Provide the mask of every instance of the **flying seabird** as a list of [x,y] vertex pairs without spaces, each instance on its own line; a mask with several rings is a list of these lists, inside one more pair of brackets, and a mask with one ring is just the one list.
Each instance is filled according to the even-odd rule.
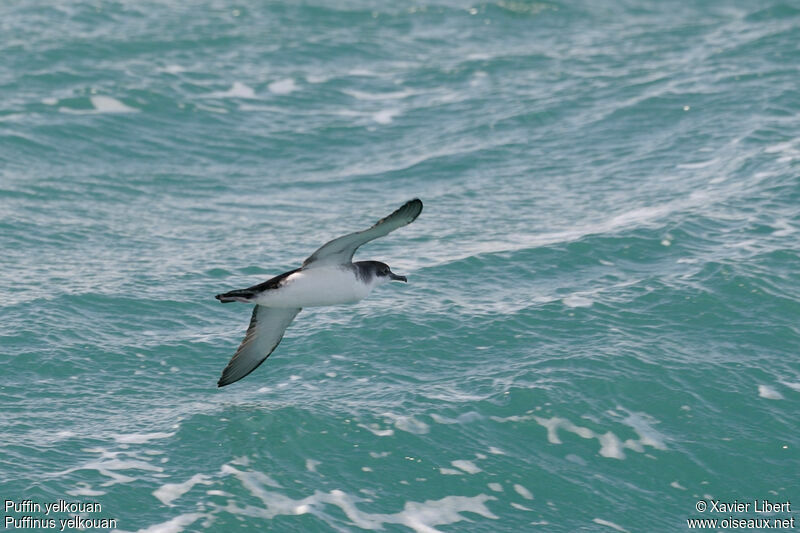
[[422,211],[423,205],[419,199],[412,199],[368,229],[342,236],[326,243],[305,260],[300,268],[286,272],[260,284],[214,296],[223,303],[238,302],[256,304],[244,339],[224,370],[218,382],[218,388],[242,379],[258,367],[275,349],[281,340],[286,329],[303,307],[324,306],[355,303],[369,295],[373,288],[391,280],[407,282],[407,278],[393,273],[387,264],[377,261],[352,261],[355,252],[362,245],[387,234],[414,221]]

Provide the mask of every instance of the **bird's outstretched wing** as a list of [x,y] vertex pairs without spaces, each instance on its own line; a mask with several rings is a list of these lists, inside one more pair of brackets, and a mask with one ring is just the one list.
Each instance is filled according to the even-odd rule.
[[254,309],[246,335],[240,346],[223,371],[218,383],[218,388],[238,381],[256,369],[274,350],[281,340],[286,329],[301,309],[297,308],[273,308],[256,305]]
[[422,211],[423,205],[419,199],[414,199],[409,201],[388,216],[380,220],[369,229],[349,234],[330,241],[322,246],[304,261],[302,268],[307,269],[334,264],[349,264],[352,260],[354,254],[359,247],[366,243],[389,233],[414,221]]

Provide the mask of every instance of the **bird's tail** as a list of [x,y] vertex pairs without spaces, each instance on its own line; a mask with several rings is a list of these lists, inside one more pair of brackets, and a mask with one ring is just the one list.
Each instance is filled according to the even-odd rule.
[[219,294],[214,297],[222,303],[241,302],[251,302],[251,298],[255,295],[253,291],[249,289],[240,289],[238,290],[234,290],[223,294]]

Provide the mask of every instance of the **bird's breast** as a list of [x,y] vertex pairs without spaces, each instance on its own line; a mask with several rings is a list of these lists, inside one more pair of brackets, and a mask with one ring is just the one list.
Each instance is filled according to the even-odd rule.
[[256,298],[257,304],[273,307],[310,307],[336,305],[354,303],[364,298],[371,292],[372,284],[364,283],[356,277],[354,270],[346,267],[333,266],[329,267],[301,270],[287,277],[279,288],[265,291]]

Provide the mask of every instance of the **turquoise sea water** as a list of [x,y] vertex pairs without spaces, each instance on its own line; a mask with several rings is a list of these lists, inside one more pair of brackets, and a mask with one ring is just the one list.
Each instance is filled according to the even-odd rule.
[[[794,2],[518,1],[327,2],[119,1],[0,2],[0,446],[0,497],[13,503],[94,502],[103,510],[78,512],[83,518],[115,519],[118,531],[475,531],[687,531],[687,518],[792,518],[800,507],[800,5]],[[356,258],[384,260],[410,283],[385,285],[356,306],[303,310],[270,360],[241,382],[218,390],[215,381],[245,333],[250,306],[219,304],[212,296],[295,268],[320,244],[343,233],[363,229],[416,195],[426,203],[417,222],[361,249]],[[756,501],[796,505],[775,513],[697,511],[697,501]],[[49,517],[20,507],[3,517]]]

